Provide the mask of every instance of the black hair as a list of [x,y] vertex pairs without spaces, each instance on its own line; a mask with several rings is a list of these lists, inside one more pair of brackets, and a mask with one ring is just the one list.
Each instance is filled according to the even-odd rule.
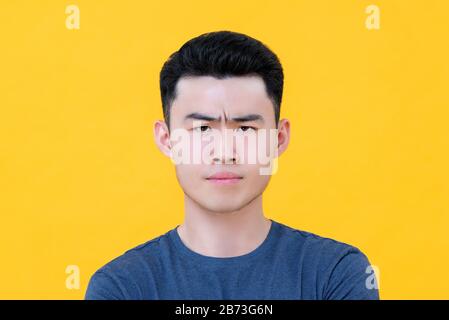
[[283,69],[277,56],[265,45],[260,41],[244,34],[225,30],[205,33],[190,40],[183,44],[179,50],[171,54],[164,64],[160,73],[160,87],[164,117],[167,124],[170,129],[170,108],[176,97],[176,85],[179,79],[184,76],[212,76],[221,79],[232,76],[257,75],[261,77],[265,84],[267,95],[273,103],[275,116],[276,128],[279,120],[283,88]]

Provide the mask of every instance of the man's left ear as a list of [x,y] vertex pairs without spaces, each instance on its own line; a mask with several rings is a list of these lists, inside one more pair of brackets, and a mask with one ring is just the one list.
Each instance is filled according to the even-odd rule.
[[290,123],[288,119],[283,119],[278,121],[278,136],[277,134],[278,139],[278,156],[280,156],[287,148],[289,143],[290,137]]

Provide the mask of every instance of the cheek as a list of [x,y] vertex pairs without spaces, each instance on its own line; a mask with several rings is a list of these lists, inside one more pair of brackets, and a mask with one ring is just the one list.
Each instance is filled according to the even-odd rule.
[[245,183],[248,187],[249,185],[248,190],[251,192],[256,192],[260,191],[260,189],[265,187],[268,183],[270,176],[260,174],[260,170],[261,166],[257,164],[253,165],[247,165],[246,164],[245,169],[246,176]]
[[257,134],[250,134],[246,135],[237,135],[235,139],[235,148],[237,153],[240,160],[240,164],[250,165],[256,165],[258,160],[258,149]]
[[237,137],[236,144],[236,150],[242,160],[241,159],[241,164],[256,165],[262,166],[267,165],[269,159],[274,157],[276,149],[277,141],[277,131],[269,129],[261,129],[256,133],[250,134]]
[[180,184],[184,187],[183,188],[195,190],[201,182],[202,176],[201,170],[199,165],[187,164],[183,164],[181,165],[177,165],[176,168],[176,175]]
[[[190,155],[191,163],[198,165],[212,164],[213,160],[214,153],[213,152],[217,146],[217,140],[214,141],[212,136],[208,135],[202,136],[190,136]],[[199,170],[198,168],[194,170]]]

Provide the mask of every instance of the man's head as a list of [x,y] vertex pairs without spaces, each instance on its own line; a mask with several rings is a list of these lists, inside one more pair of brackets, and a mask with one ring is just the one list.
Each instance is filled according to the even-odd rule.
[[[251,156],[266,150],[270,151],[270,146],[275,145],[276,154],[280,155],[287,147],[289,138],[289,123],[287,119],[279,120],[283,88],[283,70],[278,58],[271,50],[259,41],[243,34],[227,31],[220,31],[203,34],[188,41],[165,62],[160,74],[160,88],[165,121],[156,121],[154,130],[156,142],[162,152],[173,159],[175,150],[189,153],[190,161],[196,154],[208,154],[207,161],[202,158],[200,162],[178,163],[176,167],[177,178],[185,194],[201,206],[213,212],[231,212],[240,209],[262,194],[270,179],[270,175],[261,174],[261,162],[250,163]],[[239,179],[223,180],[219,177],[212,176],[224,172],[235,174]],[[174,136],[179,137],[180,131],[186,139],[174,146]],[[275,132],[275,139],[269,134]]]

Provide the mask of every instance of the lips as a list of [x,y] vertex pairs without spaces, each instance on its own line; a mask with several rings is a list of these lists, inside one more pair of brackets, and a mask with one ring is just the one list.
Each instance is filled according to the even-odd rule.
[[243,177],[239,175],[232,172],[226,171],[222,171],[224,172],[218,172],[214,174],[213,174],[206,178],[209,181],[218,184],[231,184],[238,183]]

